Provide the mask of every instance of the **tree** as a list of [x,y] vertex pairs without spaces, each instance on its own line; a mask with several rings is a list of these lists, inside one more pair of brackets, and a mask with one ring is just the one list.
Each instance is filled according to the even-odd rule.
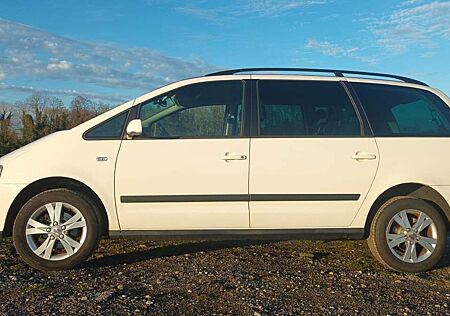
[[58,98],[37,93],[26,99],[22,104],[22,113],[21,117],[22,125],[22,143],[28,143],[54,132],[69,128],[70,114],[67,108],[65,108],[62,100]]
[[26,99],[22,104],[22,140],[26,143],[33,141],[42,137],[48,134],[49,132],[48,126],[45,121],[45,117],[43,115],[44,108],[46,107],[46,96],[41,93],[35,93]]
[[94,103],[90,100],[82,96],[76,96],[72,101],[70,105],[70,126],[73,127],[78,125],[88,120],[94,116],[92,112],[94,108]]
[[[65,106],[63,101],[56,97],[40,93],[35,93],[21,102],[17,102],[14,106],[10,104],[0,104],[0,156],[5,154],[17,148],[54,132],[70,128],[82,123],[87,120],[110,109],[109,105],[102,103],[97,103],[82,96],[78,96],[73,99],[69,107]],[[14,129],[11,123],[11,118],[17,118],[14,122]],[[20,136],[17,135],[16,131],[20,131]]]
[[65,108],[62,100],[58,98],[54,97],[48,97],[46,106],[43,110],[43,114],[50,133],[58,131],[67,129],[69,126],[69,111]]
[[12,112],[7,112],[4,108],[0,113],[0,156],[2,156],[13,150],[17,148],[17,136],[11,127],[11,122]]
[[28,113],[24,110],[22,110],[21,118],[22,124],[22,136],[20,142],[23,146],[24,145],[31,142],[35,140],[35,127],[33,117]]

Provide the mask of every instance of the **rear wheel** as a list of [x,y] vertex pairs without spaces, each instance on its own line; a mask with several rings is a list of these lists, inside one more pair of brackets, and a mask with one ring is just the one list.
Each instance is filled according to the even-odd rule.
[[20,210],[15,220],[13,230],[13,236],[15,248],[23,260],[34,268],[48,271],[69,269],[77,265],[87,258],[95,249],[98,244],[101,234],[99,219],[92,203],[84,196],[76,192],[65,189],[56,189],[43,192],[29,200]]
[[418,199],[409,197],[396,197],[386,202],[378,211],[372,223],[370,236],[368,241],[370,249],[376,258],[385,266],[390,269],[403,272],[421,272],[429,270],[439,262],[445,252],[447,235],[446,225],[442,216],[431,203]]

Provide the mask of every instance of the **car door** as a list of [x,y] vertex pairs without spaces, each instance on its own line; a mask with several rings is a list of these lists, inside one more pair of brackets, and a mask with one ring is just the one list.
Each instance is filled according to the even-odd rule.
[[259,80],[257,85],[258,93],[258,136],[251,139],[250,190],[250,228],[308,228],[347,227],[356,215],[375,177],[379,159],[379,155],[374,138],[363,136],[362,120],[350,98],[343,83],[336,81],[271,80]]
[[249,138],[242,136],[242,119],[244,111],[244,80],[223,80],[219,81],[196,83],[175,89],[141,104],[138,110],[138,117],[142,120],[143,130],[142,136],[123,141],[118,157],[116,171],[116,200],[119,220],[122,230],[169,230],[204,229],[249,228],[248,194]]

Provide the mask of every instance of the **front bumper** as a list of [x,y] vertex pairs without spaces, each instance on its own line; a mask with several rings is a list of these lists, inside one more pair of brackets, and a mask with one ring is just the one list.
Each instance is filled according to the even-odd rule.
[[5,230],[5,224],[8,212],[13,202],[18,195],[26,186],[26,184],[0,184],[0,237],[3,237],[3,233]]

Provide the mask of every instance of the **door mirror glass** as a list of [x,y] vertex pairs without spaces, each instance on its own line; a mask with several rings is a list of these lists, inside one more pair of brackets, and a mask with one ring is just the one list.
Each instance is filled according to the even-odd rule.
[[127,127],[126,132],[127,136],[131,138],[142,135],[142,123],[140,119],[135,119],[131,121],[130,121]]

